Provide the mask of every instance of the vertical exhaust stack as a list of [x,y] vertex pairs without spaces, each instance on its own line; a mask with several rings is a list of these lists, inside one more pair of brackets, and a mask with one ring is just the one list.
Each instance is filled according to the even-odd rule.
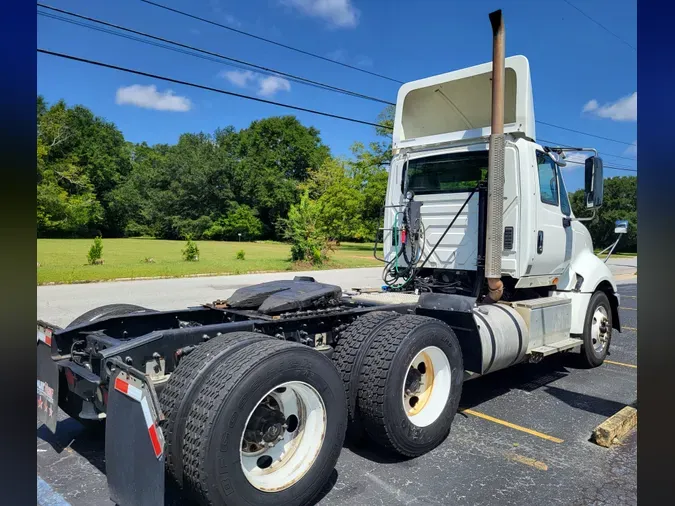
[[489,14],[493,35],[492,101],[491,116],[491,132],[489,144],[488,193],[487,206],[485,274],[488,283],[489,293],[486,302],[497,302],[502,297],[503,291],[502,275],[501,270],[503,243],[502,228],[503,216],[504,160],[505,145],[504,128],[504,86],[505,64],[505,30],[501,9]]

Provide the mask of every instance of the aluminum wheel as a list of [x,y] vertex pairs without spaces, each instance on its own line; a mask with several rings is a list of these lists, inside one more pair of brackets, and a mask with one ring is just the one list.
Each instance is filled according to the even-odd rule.
[[267,492],[276,492],[286,489],[301,479],[312,466],[321,449],[327,425],[326,409],[322,398],[314,388],[304,382],[292,381],[280,385],[266,394],[249,415],[241,441],[240,459],[243,472],[250,484],[259,490]]
[[420,427],[426,427],[436,421],[443,411],[449,398],[451,387],[451,368],[445,353],[439,348],[432,345],[421,350],[410,363],[408,367],[402,393],[402,399],[403,407],[411,423]]
[[609,323],[607,311],[604,306],[598,306],[594,312],[591,324],[591,340],[595,353],[601,353],[607,344],[609,337],[609,329],[608,325]]

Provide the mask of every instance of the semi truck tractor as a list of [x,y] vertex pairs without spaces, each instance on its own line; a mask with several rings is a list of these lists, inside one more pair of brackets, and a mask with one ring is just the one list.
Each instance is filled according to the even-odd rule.
[[[304,276],[239,288],[230,298],[174,311],[159,311],[130,304],[107,305],[88,311],[65,328],[37,320],[37,418],[55,432],[59,409],[104,435],[107,480],[111,499],[120,506],[164,504],[167,480],[172,480],[188,496],[206,505],[304,505],[316,500],[331,475],[346,437],[413,459],[432,450],[449,437],[465,381],[562,352],[589,369],[604,363],[614,330],[620,331],[617,288],[608,266],[594,254],[591,238],[583,223],[602,204],[603,163],[595,150],[541,145],[536,140],[534,106],[529,64],[524,56],[505,57],[505,36],[501,11],[492,12],[493,61],[403,84],[398,93],[393,130],[393,149],[382,225],[375,254],[383,263],[383,285],[379,288],[345,290]],[[585,164],[585,192],[588,217],[576,217],[571,208],[561,170],[569,151],[588,152]]]

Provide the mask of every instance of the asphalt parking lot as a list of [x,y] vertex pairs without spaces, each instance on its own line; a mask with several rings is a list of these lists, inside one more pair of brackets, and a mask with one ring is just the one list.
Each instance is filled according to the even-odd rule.
[[[318,505],[362,505],[456,504],[619,505],[637,503],[637,450],[636,431],[629,434],[617,446],[607,449],[590,442],[592,429],[626,405],[637,405],[637,282],[620,283],[622,333],[614,333],[608,359],[604,365],[590,370],[576,368],[573,355],[547,358],[539,364],[522,365],[467,382],[464,387],[460,408],[447,440],[432,452],[417,459],[405,460],[388,457],[369,447],[344,449],[332,477]],[[38,425],[37,437],[38,504],[110,505],[104,473],[103,442],[84,432],[79,424],[61,414],[56,436]],[[189,504],[172,488],[168,488],[167,505]]]

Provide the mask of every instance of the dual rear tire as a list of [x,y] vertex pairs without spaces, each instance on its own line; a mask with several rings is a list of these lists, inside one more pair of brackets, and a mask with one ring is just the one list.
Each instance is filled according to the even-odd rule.
[[435,448],[447,437],[460,400],[464,374],[462,356],[458,340],[450,327],[437,319],[415,315],[397,315],[386,317],[375,311],[364,316],[353,324],[354,329],[362,329],[361,338],[355,339],[352,333],[347,336],[347,342],[337,344],[334,360],[342,375],[350,410],[350,438],[358,443],[366,438],[384,448],[406,457],[415,457],[426,453]]
[[274,339],[257,333],[240,332],[216,338],[201,346],[181,361],[159,398],[167,420],[165,425],[167,462],[168,469],[178,482],[203,505],[301,505],[310,503],[321,491],[334,468],[343,444],[347,422],[346,401],[340,376],[327,357],[304,345]]

